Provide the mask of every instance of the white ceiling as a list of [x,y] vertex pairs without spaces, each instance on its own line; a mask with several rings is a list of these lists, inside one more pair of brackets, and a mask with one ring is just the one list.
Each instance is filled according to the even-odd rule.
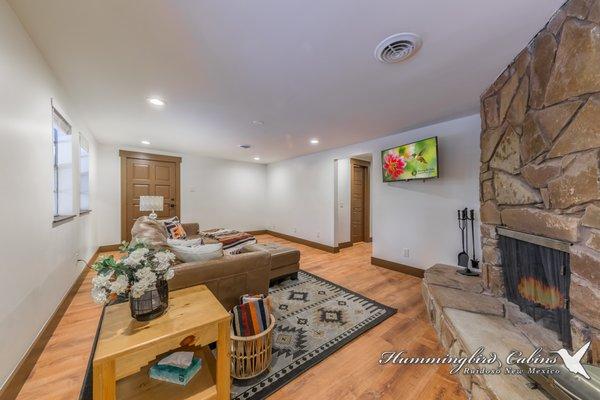
[[[478,111],[478,97],[565,0],[369,0],[186,0],[51,0],[9,0],[13,8],[80,110],[87,125],[101,143],[139,146],[141,140],[151,140],[150,148],[248,161],[259,154],[262,162],[271,162],[395,133],[410,128]],[[423,47],[415,57],[401,64],[382,64],[374,59],[373,51],[378,42],[393,33],[411,31],[423,36]],[[144,100],[152,95],[162,96],[168,103],[162,112],[152,108]],[[307,143],[312,136],[321,139],[318,147]],[[240,143],[252,144],[251,151],[237,148]],[[265,121],[263,126],[251,125],[252,120]]]

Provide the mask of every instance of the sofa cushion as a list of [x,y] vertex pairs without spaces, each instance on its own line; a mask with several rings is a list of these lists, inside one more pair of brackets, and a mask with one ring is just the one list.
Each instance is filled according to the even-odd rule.
[[298,265],[300,258],[300,251],[290,247],[286,247],[273,243],[262,243],[258,244],[254,244],[243,247],[245,251],[265,251],[271,253],[271,270],[273,270],[286,267],[290,265]]
[[217,244],[211,244],[192,246],[174,245],[168,246],[171,250],[181,261],[188,262],[204,261],[216,259],[223,257],[223,251],[221,243]]
[[167,239],[167,244],[170,246],[178,246],[189,247],[198,246],[204,244],[202,238],[200,237],[192,238],[194,237],[189,237],[186,239]]

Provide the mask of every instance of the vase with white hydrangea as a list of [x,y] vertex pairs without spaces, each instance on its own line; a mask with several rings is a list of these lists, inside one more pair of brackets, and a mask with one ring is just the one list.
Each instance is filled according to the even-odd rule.
[[92,297],[98,304],[105,304],[118,298],[125,299],[128,294],[132,317],[141,321],[146,321],[162,315],[168,307],[168,286],[167,281],[174,276],[173,264],[176,256],[168,250],[152,248],[145,241],[137,240],[130,243],[124,243],[120,249],[128,255],[118,260],[111,256],[99,260],[91,266],[97,272],[97,276],[92,279]]

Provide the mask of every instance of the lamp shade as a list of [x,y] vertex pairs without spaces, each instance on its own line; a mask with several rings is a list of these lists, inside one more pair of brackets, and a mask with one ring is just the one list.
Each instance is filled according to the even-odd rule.
[[163,196],[140,196],[140,211],[163,211],[163,204],[164,200]]

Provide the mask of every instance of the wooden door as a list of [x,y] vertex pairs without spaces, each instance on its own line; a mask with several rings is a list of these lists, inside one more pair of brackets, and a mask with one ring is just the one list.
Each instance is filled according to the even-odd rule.
[[122,192],[121,197],[122,209],[122,240],[131,240],[131,229],[136,219],[143,215],[148,215],[150,212],[141,212],[139,208],[139,196],[162,196],[164,200],[162,211],[156,211],[158,218],[162,219],[176,216],[180,216],[180,195],[179,182],[180,158],[158,155],[121,151],[121,166]]
[[356,243],[370,240],[369,215],[369,163],[364,161],[351,159],[351,242]]

